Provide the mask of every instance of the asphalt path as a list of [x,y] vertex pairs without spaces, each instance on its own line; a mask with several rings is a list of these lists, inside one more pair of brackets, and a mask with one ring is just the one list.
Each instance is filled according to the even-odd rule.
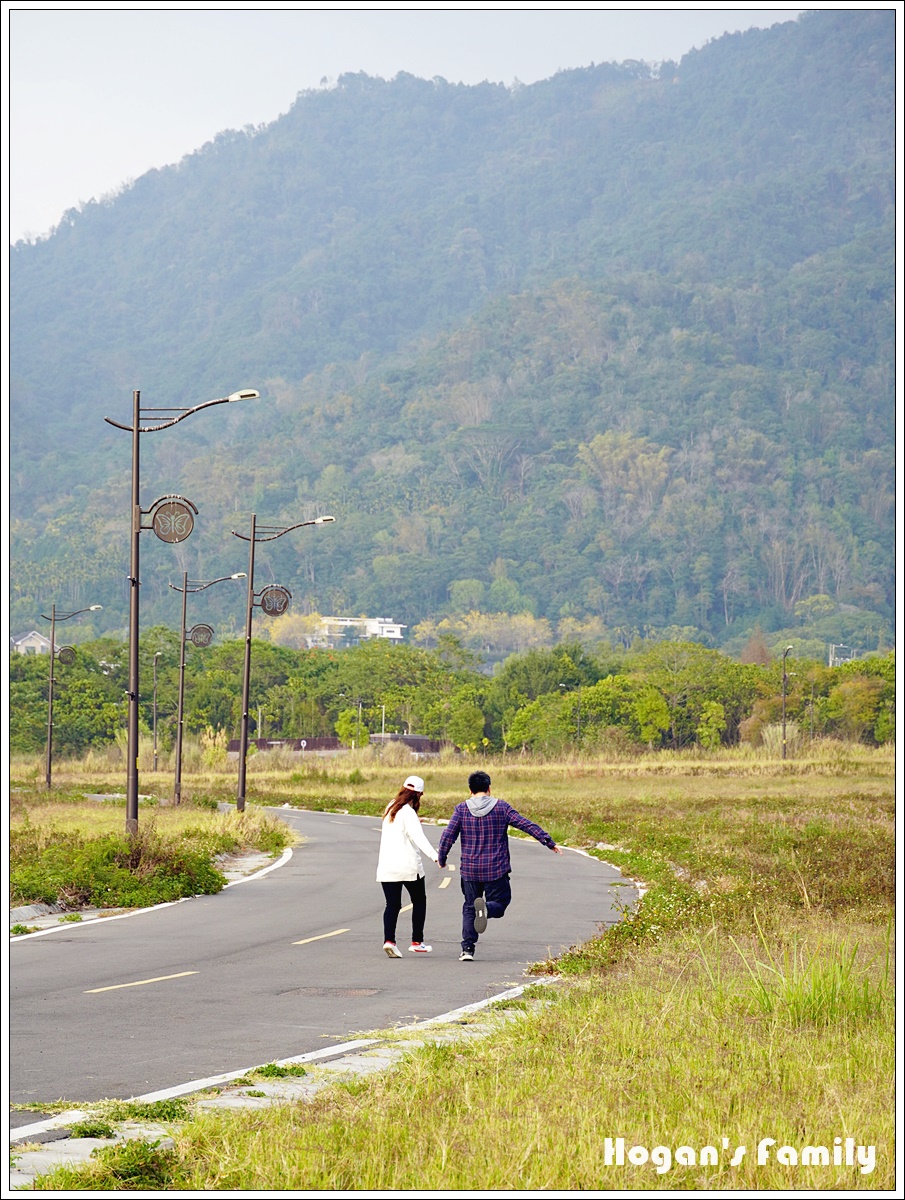
[[[555,855],[532,839],[510,838],[513,901],[503,920],[492,920],[479,942],[474,963],[459,963],[462,895],[457,870],[427,862],[428,910],[425,939],[434,949],[426,956],[409,953],[410,911],[401,913],[397,934],[403,960],[389,960],[382,950],[383,891],[374,880],[380,831],[379,818],[274,809],[305,838],[284,865],[207,896],[121,918],[62,926],[51,933],[13,938],[10,948],[9,1011],[10,1102],[34,1107],[62,1098],[73,1103],[138,1096],[227,1072],[324,1049],[378,1029],[410,1024],[492,996],[524,981],[525,966],[591,937],[601,926],[619,920],[618,905],[636,897],[614,868],[576,852]],[[436,846],[443,829],[425,824],[428,839]],[[458,865],[458,845],[449,862]]]

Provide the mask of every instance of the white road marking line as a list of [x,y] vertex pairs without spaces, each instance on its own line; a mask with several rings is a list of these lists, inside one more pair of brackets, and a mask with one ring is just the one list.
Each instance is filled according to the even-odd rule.
[[319,940],[321,940],[351,931],[347,928],[343,928],[331,932],[300,940],[291,944],[298,945],[307,944]]
[[75,927],[81,929],[88,925],[124,919],[185,903],[196,897],[184,897],[174,901],[166,902],[154,906],[117,914],[112,916],[93,918],[76,923],[67,923],[38,930],[33,933],[20,935],[10,940],[10,945],[66,930],[71,934],[75,932]]
[[400,913],[406,912],[412,910],[413,906],[411,903],[407,905],[400,908]]
[[[183,897],[177,900],[113,915],[88,919],[77,923],[80,928],[90,925],[126,919],[181,904],[197,897]],[[287,863],[292,858],[292,848],[287,848],[278,861],[248,876],[229,882],[224,886],[227,888],[254,880]],[[63,931],[73,932],[73,922],[38,930],[29,934],[20,935],[10,940],[11,944],[49,935]]]
[[[227,1084],[250,1073],[256,1067],[246,1067],[218,1075],[195,1080],[133,1098],[149,1103],[173,1098],[211,1087]],[[377,1044],[379,1039],[369,1038],[355,1040],[281,1060],[277,1065],[284,1066],[334,1057]],[[71,1110],[31,1125],[18,1127],[15,1131],[16,1141],[25,1141],[41,1133],[70,1124],[74,1121],[85,1119],[92,1114],[81,1110]]]
[[520,985],[498,994],[434,1017],[406,1026],[399,1026],[398,1029],[417,1029],[431,1026],[440,1023],[450,1022],[465,1014],[476,1012],[497,1002],[520,996],[528,986],[557,982],[560,977],[550,976],[548,977],[539,977],[530,984]]
[[230,887],[259,878],[284,865],[292,858],[293,852],[291,847],[287,847],[283,853],[279,860],[245,877],[228,882],[225,886]]
[[99,988],[91,989],[86,990],[84,994],[92,994],[125,988],[145,985],[158,982],[189,976],[200,973],[197,971],[186,971],[176,974],[151,978],[118,985],[112,985]]
[[[224,1084],[248,1074],[253,1068],[240,1069],[215,1076],[192,1081],[133,1098],[146,1102],[172,1098]],[[451,1021],[464,1014],[475,1012],[496,1002],[521,995],[527,985],[522,985],[480,1001],[412,1025],[399,1028],[415,1029]],[[288,1065],[332,1057],[377,1044],[380,1039],[358,1039],[322,1050],[278,1060],[277,1065]],[[42,1122],[17,1128],[15,1134],[17,1141],[26,1141],[40,1133],[69,1124],[88,1115],[78,1110],[58,1114]],[[557,977],[537,978],[534,983],[554,983]]]
[[447,876],[442,879],[439,885],[439,889],[443,889],[449,886],[451,882],[451,876]]

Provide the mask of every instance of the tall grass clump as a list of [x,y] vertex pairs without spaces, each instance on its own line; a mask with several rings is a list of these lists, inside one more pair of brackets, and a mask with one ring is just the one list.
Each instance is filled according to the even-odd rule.
[[[763,726],[760,732],[761,743],[767,757],[782,757],[783,729],[782,724],[769,724]],[[795,722],[787,722],[785,731],[786,743],[786,755],[796,755],[801,751],[804,741],[800,728]]]
[[806,941],[795,938],[775,954],[757,921],[759,957],[748,955],[733,941],[748,974],[753,1009],[767,1016],[785,1020],[794,1025],[827,1025],[838,1021],[872,1019],[892,1008],[892,983],[890,973],[891,921],[888,928],[883,968],[878,978],[873,978],[870,969],[874,964],[860,965],[858,961],[859,946],[834,940],[827,946],[811,948]]

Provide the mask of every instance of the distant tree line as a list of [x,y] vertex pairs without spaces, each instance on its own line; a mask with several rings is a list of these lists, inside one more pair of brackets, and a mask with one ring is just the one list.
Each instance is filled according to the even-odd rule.
[[[259,640],[253,646],[250,707],[252,737],[297,738],[338,734],[348,743],[379,731],[425,734],[469,751],[527,751],[548,754],[717,746],[769,740],[782,716],[782,660],[742,662],[693,642],[637,640],[629,649],[604,644],[589,652],[576,642],[509,655],[491,676],[480,670],[475,656],[450,634],[442,634],[432,650],[374,640],[341,650],[284,648]],[[787,659],[786,719],[796,738],[829,736],[879,745],[895,738],[895,658],[891,652],[829,668],[809,659]],[[56,670],[54,747],[62,755],[78,755],[115,742],[126,724],[127,647],[112,638],[79,644],[75,664]],[[185,720],[187,734],[239,736],[243,643],[237,639],[205,649],[187,647]],[[10,747],[13,752],[37,753],[45,746],[48,662],[45,656],[10,655]],[[179,645],[176,633],[154,626],[141,639],[142,721],[146,734],[152,729],[152,661],[158,657],[158,737],[164,751],[175,741]]]

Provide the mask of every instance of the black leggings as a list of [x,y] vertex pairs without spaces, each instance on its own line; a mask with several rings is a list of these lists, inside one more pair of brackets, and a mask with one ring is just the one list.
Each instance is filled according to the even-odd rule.
[[406,888],[412,903],[412,943],[419,943],[423,941],[427,906],[426,901],[425,878],[420,876],[414,880],[382,882],[386,903],[384,914],[384,941],[396,942],[396,922],[402,906],[402,888]]

